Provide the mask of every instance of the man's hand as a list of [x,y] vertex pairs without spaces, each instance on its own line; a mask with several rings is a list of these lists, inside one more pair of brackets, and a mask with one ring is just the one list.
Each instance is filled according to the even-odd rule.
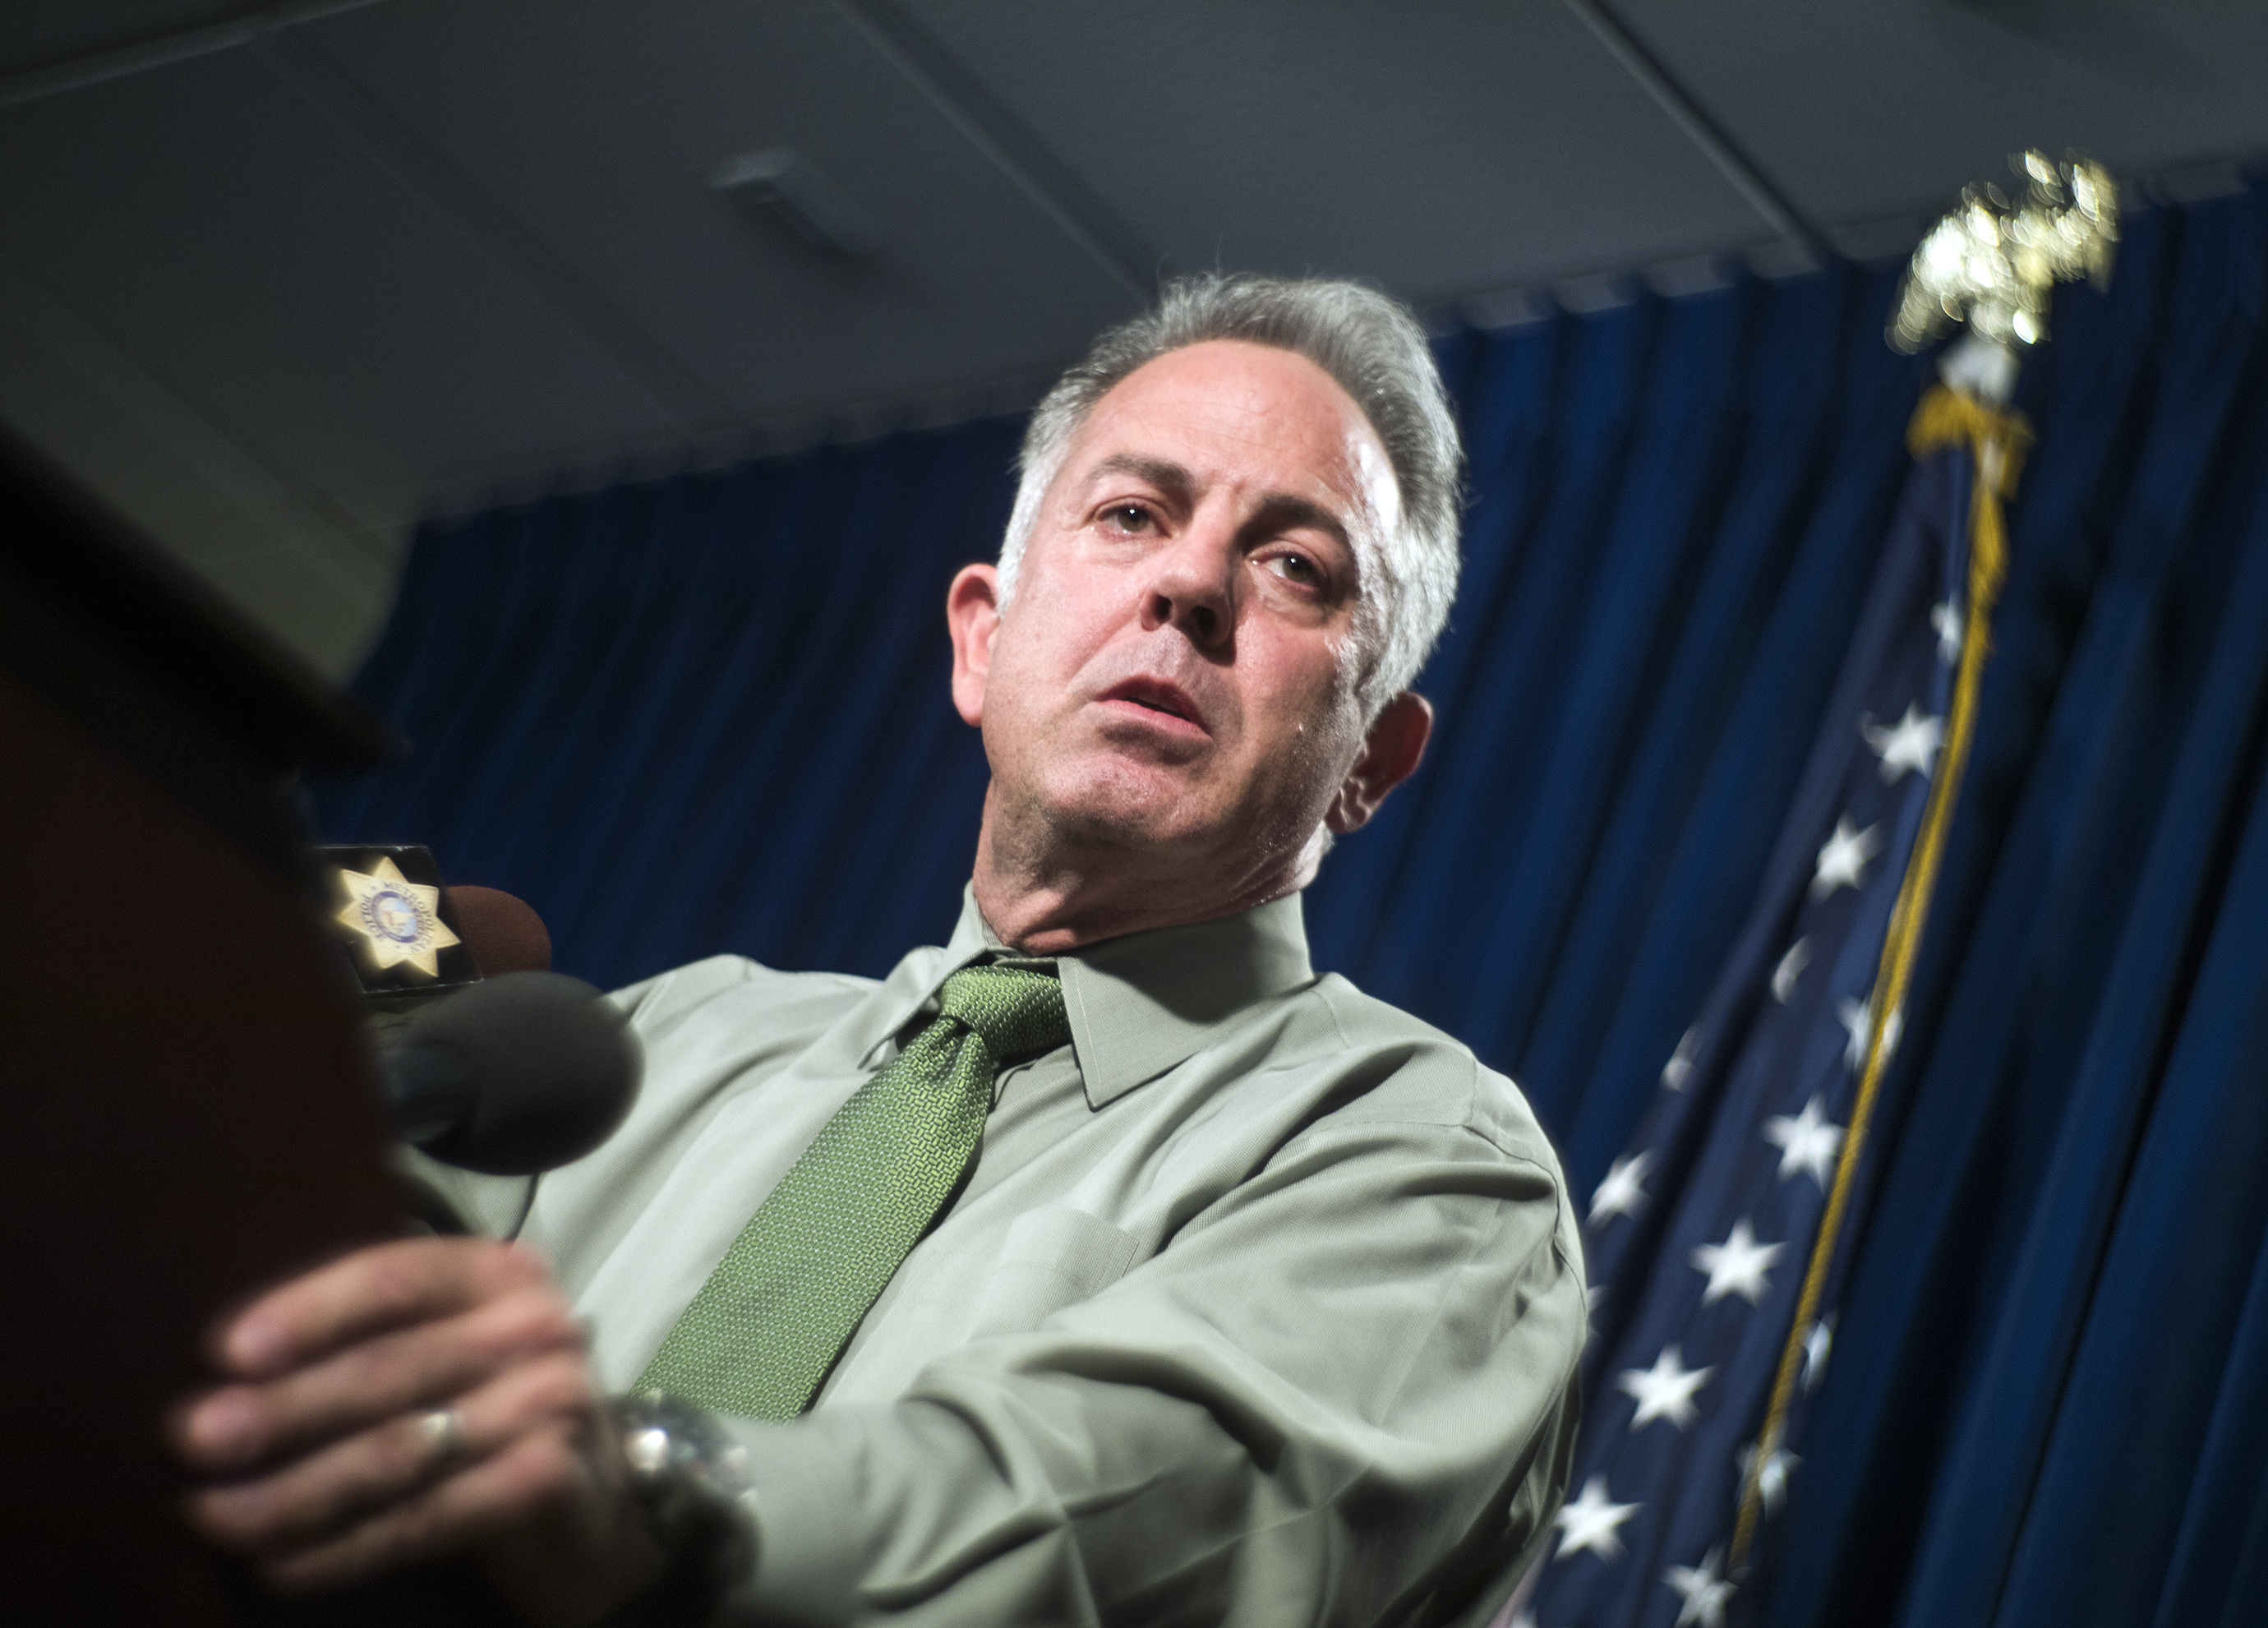
[[275,1290],[234,1317],[217,1335],[216,1358],[227,1383],[188,1403],[173,1421],[177,1450],[209,1486],[191,1499],[191,1521],[215,1543],[248,1557],[275,1587],[294,1593],[325,1588],[440,1555],[476,1551],[507,1597],[543,1623],[593,1621],[659,1578],[664,1561],[625,1491],[624,1464],[588,1377],[583,1330],[537,1256],[521,1247],[467,1239],[419,1239],[365,1249]]

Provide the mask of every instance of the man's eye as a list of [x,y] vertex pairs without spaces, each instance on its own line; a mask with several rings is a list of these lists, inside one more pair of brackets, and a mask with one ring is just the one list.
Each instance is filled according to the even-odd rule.
[[1314,564],[1306,556],[1296,554],[1280,554],[1270,557],[1266,563],[1268,568],[1289,581],[1305,586],[1315,584],[1320,578],[1320,573]]
[[1154,528],[1154,519],[1147,509],[1138,504],[1123,504],[1105,509],[1101,518],[1114,530],[1130,533],[1149,531]]

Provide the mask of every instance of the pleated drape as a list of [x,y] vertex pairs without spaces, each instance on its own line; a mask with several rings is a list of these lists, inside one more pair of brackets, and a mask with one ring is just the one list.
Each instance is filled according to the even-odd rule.
[[972,851],[984,774],[980,744],[951,711],[941,600],[954,569],[994,549],[1012,491],[1007,474],[1020,424],[996,421],[546,500],[423,529],[413,548],[396,611],[357,682],[417,745],[407,764],[356,784],[316,788],[326,830],[393,830],[432,845],[448,877],[504,888],[529,900],[551,929],[558,966],[608,986],[728,948],[781,964],[880,974],[912,943],[949,932]]
[[[2236,1624],[2268,1595],[2268,364],[2261,313],[2268,202],[2260,191],[2135,216],[2110,292],[2066,289],[2020,397],[2040,437],[2011,515],[2013,549],[1972,757],[1878,1131],[1881,1160],[1815,1418],[1772,1561],[1736,1609],[1772,1624]],[[1909,463],[1903,432],[1930,370],[1882,343],[1892,272],[1841,266],[1442,341],[1473,463],[1464,583],[1449,634],[1424,681],[1440,725],[1421,773],[1328,860],[1307,910],[1317,961],[1460,1035],[1522,1081],[1587,1193],[1626,1139],[1746,914],[1837,673]],[[422,530],[394,616],[357,686],[418,745],[408,764],[314,792],[328,835],[431,843],[448,875],[519,892],[547,917],[564,969],[616,984],[713,951],[872,975],[949,929],[972,849],[985,767],[947,702],[940,597],[953,568],[996,547],[1017,425],[996,421],[554,497]]]

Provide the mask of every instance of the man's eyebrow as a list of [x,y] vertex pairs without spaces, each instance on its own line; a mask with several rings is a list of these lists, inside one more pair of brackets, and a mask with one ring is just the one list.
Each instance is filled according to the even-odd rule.
[[1331,511],[1307,498],[1293,494],[1272,493],[1264,498],[1252,524],[1276,527],[1303,527],[1324,532],[1353,554],[1352,541],[1343,520]]
[[1195,495],[1196,479],[1185,467],[1168,460],[1121,453],[1101,459],[1088,474],[1088,482],[1107,475],[1129,475],[1144,481],[1175,500],[1186,503]]
[[[1088,472],[1088,482],[1108,475],[1130,475],[1148,483],[1178,503],[1187,504],[1194,497],[1197,482],[1186,467],[1168,460],[1121,453],[1102,459]],[[1307,527],[1323,532],[1352,551],[1352,542],[1344,521],[1331,511],[1308,498],[1292,493],[1270,493],[1264,497],[1252,523],[1279,527]]]

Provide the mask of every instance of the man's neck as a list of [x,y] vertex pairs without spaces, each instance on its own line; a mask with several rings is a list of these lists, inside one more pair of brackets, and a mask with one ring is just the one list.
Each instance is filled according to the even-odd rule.
[[1016,838],[996,821],[997,808],[988,800],[972,880],[972,891],[985,921],[1003,943],[1030,955],[1054,955],[1136,932],[1187,924],[1235,915],[1301,889],[1315,874],[1323,845],[1319,839],[1232,879],[1202,873],[1167,856],[1151,857],[1114,845]]

